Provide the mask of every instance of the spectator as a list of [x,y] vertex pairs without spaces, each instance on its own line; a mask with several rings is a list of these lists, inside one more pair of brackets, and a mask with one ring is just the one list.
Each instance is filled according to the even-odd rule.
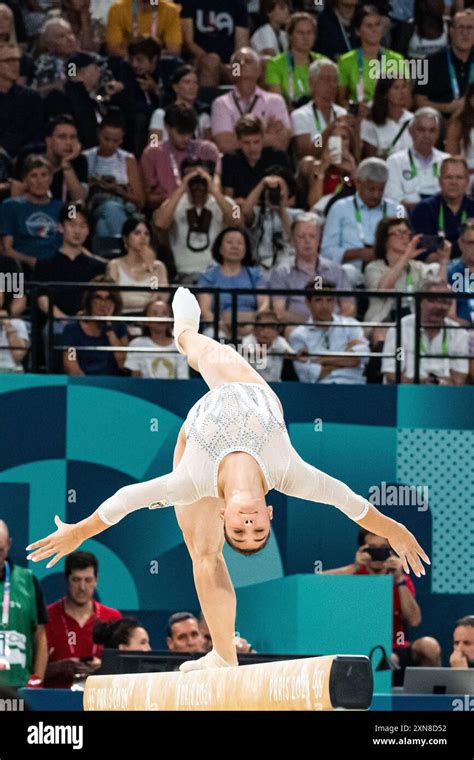
[[[170,80],[170,84],[175,96],[174,103],[196,111],[198,114],[198,124],[193,136],[195,139],[210,140],[212,135],[211,124],[211,120],[209,114],[204,111],[202,106],[197,99],[199,88],[199,84],[196,69],[190,65],[184,65],[176,69]],[[152,115],[149,126],[149,137],[150,145],[156,144],[153,139],[155,136],[158,142],[164,142],[170,139],[164,122],[165,112],[164,108],[157,108]]]
[[228,73],[223,70],[223,65],[228,63],[234,51],[248,44],[249,38],[248,28],[249,22],[247,9],[245,0],[182,0],[181,4],[182,27],[185,46],[188,53],[196,63],[199,75],[200,85],[208,87],[214,87],[219,85],[222,77],[228,79]]
[[199,617],[198,623],[201,634],[204,642],[203,651],[208,652],[213,648],[211,635],[208,626],[207,622],[204,617],[204,616],[201,610]]
[[291,117],[295,139],[296,154],[299,159],[309,155],[319,155],[320,149],[318,142],[327,126],[341,116],[345,116],[348,112],[335,102],[337,95],[337,67],[334,62],[324,58],[318,61],[314,61],[309,68],[309,83],[312,100],[292,112]]
[[211,262],[211,246],[217,235],[224,227],[238,224],[231,198],[224,196],[216,186],[210,174],[205,170],[203,161],[199,160],[186,159],[181,163],[182,180],[178,187],[154,214],[154,223],[159,230],[169,231],[169,238],[179,282],[195,284],[199,276]]
[[292,112],[291,118],[295,140],[296,153],[298,158],[310,155],[319,155],[320,147],[316,138],[320,139],[327,126],[339,117],[345,115],[347,111],[335,103],[338,89],[337,65],[328,59],[321,59],[313,62],[309,68],[309,79],[310,91],[312,100]]
[[44,112],[42,100],[38,94],[29,88],[17,84],[20,74],[20,66],[21,56],[19,48],[15,45],[2,43],[0,47],[0,145],[13,159],[25,145],[42,139],[44,135]]
[[[189,368],[185,357],[181,355],[175,350],[172,332],[171,323],[159,322],[151,322],[143,326],[143,336],[134,338],[129,345],[130,350],[125,363],[125,368],[131,371],[132,376],[157,379],[189,379]],[[169,319],[171,314],[169,304],[157,298],[148,303],[143,312],[143,316],[155,318]],[[149,353],[142,351],[133,353],[132,348],[149,348],[154,350]]]
[[447,125],[446,132],[445,147],[448,153],[452,155],[462,155],[465,159],[470,171],[471,179],[474,172],[474,81],[467,88],[464,102],[459,108],[450,118]]
[[45,625],[48,619],[41,589],[38,581],[29,569],[24,568],[13,562],[9,555],[13,541],[10,536],[7,524],[0,518],[0,593],[3,600],[8,596],[4,593],[7,580],[10,584],[10,603],[6,610],[7,622],[2,619],[2,637],[4,645],[2,649],[2,659],[7,660],[9,667],[1,670],[1,685],[16,688],[28,686],[42,686],[48,655],[45,630]]
[[309,99],[310,90],[309,83],[309,67],[312,61],[326,57],[313,51],[315,43],[317,25],[316,18],[305,11],[291,14],[287,29],[288,39],[288,50],[268,60],[266,70],[266,83],[270,91],[282,95],[290,106],[296,107]]
[[199,627],[197,618],[191,612],[176,612],[170,616],[168,620],[166,641],[168,650],[175,652],[203,652],[205,643]]
[[27,274],[31,274],[37,260],[51,258],[59,245],[60,236],[58,226],[61,201],[50,198],[50,191],[53,178],[51,164],[44,156],[32,154],[26,158],[23,166],[22,179],[25,190],[22,196],[5,200],[0,207],[1,217],[0,225],[4,238],[5,253],[23,264]]
[[[54,256],[50,259],[38,261],[34,271],[34,279],[38,282],[50,282],[87,283],[105,271],[105,260],[92,254],[83,247],[89,235],[89,221],[86,211],[81,205],[68,203],[62,206],[59,215],[59,231],[62,235],[62,243],[54,252]],[[52,313],[56,319],[53,324],[53,332],[55,336],[61,336],[67,321],[62,321],[65,317],[76,315],[81,307],[82,294],[83,288],[77,288],[57,289],[52,291]],[[49,300],[48,291],[40,288],[38,295],[38,306],[44,314],[49,314]]]
[[444,4],[443,0],[415,0],[414,5],[414,17],[413,32],[408,42],[408,47],[406,53],[407,58],[423,59],[433,55],[439,51],[444,50],[448,44],[448,40],[447,25],[444,19]]
[[333,204],[327,216],[321,247],[321,254],[339,264],[351,264],[350,274],[353,284],[360,284],[363,262],[371,261],[374,257],[374,242],[375,230],[380,219],[387,216],[404,217],[405,213],[402,207],[390,201],[386,186],[388,174],[385,162],[377,158],[369,158],[363,160],[356,169],[356,194],[337,201]]
[[425,83],[418,82],[415,88],[415,101],[418,108],[429,107],[436,109],[444,115],[449,115],[455,112],[465,104],[463,100],[470,80],[470,73],[473,61],[474,19],[472,12],[462,11],[455,14],[452,20],[449,34],[450,38],[450,45],[432,56],[428,58],[428,70]]
[[18,317],[23,314],[27,306],[27,297],[24,291],[24,286],[22,269],[19,262],[5,255],[0,255],[0,277],[6,285],[5,290],[5,298],[3,302],[4,309],[8,294],[11,301],[8,305],[9,312],[12,317]]
[[99,145],[84,152],[87,161],[89,182],[93,195],[90,202],[92,216],[95,222],[95,234],[99,237],[108,237],[120,235],[124,224],[129,216],[144,205],[144,192],[138,164],[134,156],[121,149],[125,132],[125,122],[119,109],[111,109],[99,125]]
[[[324,295],[318,292],[319,289],[334,289],[334,284],[323,280],[319,288],[311,279],[306,286],[306,297],[311,316],[307,324],[296,327],[289,336],[290,345],[298,356],[294,363],[296,373],[300,381],[305,382],[331,384],[365,384],[367,382],[363,372],[368,359],[358,357],[357,353],[368,352],[369,348],[362,329],[356,319],[347,316],[343,317],[335,313],[336,294]],[[349,357],[331,356],[335,352],[354,352],[354,358]],[[332,322],[331,327],[317,326],[317,322]],[[339,328],[338,323],[346,323]],[[308,354],[318,354],[309,358]]]
[[[460,258],[452,262],[448,271],[448,281],[454,292],[463,292],[468,293],[472,292],[472,283],[474,280],[474,219],[467,219],[463,227],[458,241],[458,245],[461,256]],[[471,299],[457,299],[455,303],[456,307],[456,316],[461,324],[468,326],[474,321],[474,305]],[[470,344],[474,336],[474,333],[470,331]]]
[[302,213],[301,209],[294,208],[296,198],[297,186],[292,174],[285,167],[276,166],[268,168],[266,175],[252,191],[243,203],[241,207],[247,225],[251,235],[255,261],[267,271],[287,260],[291,254],[291,225],[293,220]]
[[408,128],[413,142],[413,147],[400,150],[389,156],[387,160],[387,167],[389,174],[386,189],[386,196],[397,202],[403,202],[409,209],[424,197],[435,195],[439,189],[438,179],[442,161],[447,158],[448,154],[435,148],[439,138],[440,116],[434,108],[420,108],[415,113]]
[[[457,323],[447,316],[452,306],[449,287],[439,279],[424,283],[420,290],[427,295],[421,301],[421,325],[419,351],[421,356],[420,363],[420,382],[424,384],[453,385],[465,385],[469,367],[467,359],[457,357],[466,356],[468,351],[468,335],[464,329],[447,329],[452,326],[456,327]],[[415,317],[412,313],[401,319],[402,360],[401,377],[402,383],[414,383],[414,339]],[[382,362],[382,371],[385,376],[385,382],[391,383],[395,382],[395,359],[384,358]],[[393,356],[395,352],[395,328],[389,328],[382,352]],[[429,298],[432,292],[445,294],[445,298]],[[440,354],[442,358],[423,358],[423,354]]]
[[404,572],[402,560],[393,552],[387,539],[376,535],[362,528],[358,536],[358,547],[354,562],[346,566],[325,571],[321,574],[332,575],[359,575],[370,576],[391,575],[393,579],[393,621],[392,630],[394,662],[398,669],[394,673],[394,685],[402,684],[405,667],[441,667],[441,647],[435,638],[424,636],[409,643],[407,628],[419,626],[421,622],[421,611],[415,595],[415,587],[409,575]]
[[449,663],[451,668],[465,669],[474,667],[474,615],[466,615],[456,622],[453,634],[453,650],[449,659]]
[[122,614],[116,609],[103,605],[94,599],[98,584],[98,560],[94,554],[84,551],[74,551],[65,558],[66,595],[48,606],[48,622],[46,627],[49,655],[49,660],[46,673],[45,685],[50,688],[70,688],[76,678],[85,678],[95,672],[100,667],[103,645],[93,642],[93,630],[95,621],[110,621],[120,619]]
[[93,627],[93,641],[107,649],[116,649],[122,651],[151,651],[150,643],[148,634],[145,628],[135,618],[127,617],[114,620],[96,620]]
[[462,227],[469,218],[474,217],[474,198],[467,195],[470,180],[469,171],[465,160],[460,156],[453,156],[445,159],[441,164],[439,183],[441,192],[436,195],[421,201],[414,208],[411,217],[412,226],[416,233],[422,233],[428,235],[439,235],[445,237],[452,245],[452,258],[459,258],[458,238]]
[[102,42],[104,30],[102,25],[97,22],[93,17],[91,11],[91,0],[61,0],[60,5],[62,17],[70,24],[72,30],[76,37],[80,49],[85,51],[98,52],[100,46]]
[[261,11],[267,22],[258,27],[251,37],[250,44],[253,49],[261,56],[267,56],[274,57],[288,49],[288,40],[285,27],[290,17],[290,4],[289,0],[262,0],[261,5]]
[[78,53],[79,45],[70,25],[64,18],[54,17],[46,21],[42,29],[40,39],[40,47],[43,51],[36,61],[32,85],[44,98],[50,89],[59,89],[66,79],[66,64],[70,57]]
[[151,36],[169,56],[179,56],[181,52],[182,40],[180,21],[180,6],[168,0],[163,0],[153,5],[147,0],[115,0],[110,7],[107,20],[106,39],[108,54],[115,56],[125,56],[128,45],[135,36]]
[[337,61],[339,57],[357,46],[357,38],[354,27],[354,13],[358,5],[358,0],[334,0],[331,4],[324,7],[324,10],[318,14],[318,30],[316,47],[323,54]]
[[[15,28],[15,16],[13,10],[8,4],[0,3],[0,44],[16,45],[19,41]],[[25,85],[29,85],[33,76],[35,67],[31,56],[21,51],[20,70],[20,75],[16,84]],[[19,6],[12,6],[16,9],[17,13],[21,13]]]
[[277,165],[290,169],[290,164],[287,153],[269,146],[265,146],[265,135],[263,123],[259,118],[252,114],[246,114],[240,118],[235,127],[235,132],[237,143],[237,148],[233,153],[224,154],[222,168],[222,183],[225,194],[235,198],[238,205],[242,205],[247,197],[265,175],[270,167]]
[[145,184],[147,205],[154,209],[172,195],[179,188],[181,181],[180,170],[185,159],[199,159],[205,162],[213,162],[215,174],[220,175],[221,170],[219,152],[214,144],[206,140],[195,140],[194,136],[198,123],[198,117],[194,110],[182,104],[173,104],[166,109],[164,121],[169,135],[169,139],[156,147],[151,145],[145,149],[140,162]]
[[379,60],[383,69],[388,61],[397,61],[400,65],[404,60],[402,55],[380,45],[384,32],[382,15],[374,5],[362,5],[356,9],[354,16],[354,27],[361,46],[341,55],[338,62],[340,91],[340,104],[347,108],[350,102],[357,104],[359,116],[366,117],[374,96],[375,88],[378,77],[373,74],[372,67],[373,60]]
[[67,79],[62,90],[53,90],[45,97],[45,108],[48,115],[52,117],[62,114],[70,114],[77,128],[79,140],[84,149],[93,148],[97,143],[97,134],[98,126],[104,115],[102,104],[104,100],[96,98],[96,92],[101,75],[101,71],[97,57],[90,53],[80,52],[69,58],[66,69],[67,73]]
[[[107,274],[110,280],[120,285],[126,285],[145,286],[149,288],[166,287],[168,283],[168,277],[166,268],[163,262],[156,259],[155,253],[150,244],[151,237],[149,226],[143,217],[135,215],[125,221],[122,230],[122,238],[125,255],[111,260],[107,267]],[[150,291],[121,291],[122,307],[123,313],[141,313],[150,299]],[[162,298],[167,299],[166,293]]]
[[363,157],[377,156],[384,159],[396,151],[412,147],[413,143],[408,126],[414,114],[405,107],[410,97],[409,85],[406,79],[402,78],[387,79],[378,80],[375,90],[373,103],[368,117],[362,120],[360,126],[360,133],[363,144]]
[[[253,264],[250,241],[246,233],[241,229],[229,227],[222,230],[216,238],[212,247],[212,256],[217,265],[210,265],[205,272],[201,274],[198,280],[198,286],[227,289],[231,291],[236,288],[251,288],[258,289],[264,287],[265,283],[261,269]],[[249,334],[252,329],[252,324],[257,310],[267,309],[269,305],[269,297],[265,295],[238,295],[236,301],[237,310],[238,336]],[[232,300],[230,292],[221,293],[220,300],[221,327],[227,337],[231,337],[232,315]],[[198,298],[201,307],[202,321],[211,323],[211,329],[214,319],[214,313],[213,309],[214,297],[212,293],[200,293]]]
[[108,322],[103,318],[121,315],[121,301],[119,292],[107,290],[108,279],[104,276],[100,275],[91,280],[91,284],[100,284],[104,286],[99,289],[87,289],[83,295],[81,315],[99,317],[103,319],[99,321],[78,321],[70,323],[65,327],[63,334],[63,344],[69,347],[63,352],[63,364],[64,372],[69,375],[120,375],[126,359],[126,351],[81,351],[81,347],[124,347],[128,345],[127,329],[122,322]]
[[259,373],[267,382],[277,382],[282,380],[282,374],[285,357],[293,357],[295,352],[285,338],[279,334],[280,323],[274,311],[267,309],[258,312],[255,317],[255,321],[252,333],[244,336],[241,343],[245,351],[245,358]]
[[232,70],[236,72],[234,77],[235,85],[229,92],[214,100],[212,107],[212,129],[213,137],[219,149],[225,154],[238,148],[238,138],[235,132],[236,125],[243,116],[251,114],[261,120],[264,130],[264,145],[283,151],[287,150],[291,135],[291,125],[285,103],[281,95],[267,92],[257,86],[261,71],[260,59],[252,48],[244,47],[235,51],[231,59]]
[[13,306],[14,300],[11,292],[4,292],[0,289],[0,373],[25,372],[22,363],[26,355],[29,344],[29,335],[24,321],[17,318],[13,318]]
[[160,104],[159,65],[161,53],[161,48],[153,38],[134,38],[128,46],[128,64],[123,63],[121,69],[121,78],[124,85],[124,92],[116,100],[116,104],[121,106],[127,121],[130,143],[136,155],[140,156],[148,141],[148,131],[150,119]]
[[[349,118],[343,116],[330,123],[324,131],[320,158],[316,159],[310,155],[303,158],[299,163],[297,179],[302,191],[300,197],[302,204],[304,200],[301,196],[306,193],[307,207],[327,214],[332,204],[337,200],[348,195],[353,195],[357,168],[360,158],[360,143],[358,135],[351,125]],[[340,138],[341,150],[334,143],[333,138]]]
[[[271,272],[269,280],[269,288],[274,289],[304,290],[309,279],[312,278],[319,282],[323,280],[335,283],[336,289],[351,290],[351,285],[345,269],[331,260],[319,255],[319,248],[321,237],[322,218],[314,214],[307,213],[299,215],[293,222],[291,230],[291,240],[295,256],[288,262],[281,264]],[[308,321],[310,313],[305,295],[273,295],[272,300],[272,306],[279,320],[283,323],[291,323],[302,324]],[[352,298],[343,298],[339,304],[341,313],[353,316],[355,312],[355,305]],[[287,334],[292,328],[287,328]]]

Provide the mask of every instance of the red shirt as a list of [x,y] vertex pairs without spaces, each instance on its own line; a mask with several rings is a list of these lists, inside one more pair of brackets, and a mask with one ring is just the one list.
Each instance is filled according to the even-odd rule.
[[[93,656],[100,658],[104,646],[93,643],[92,635],[93,624],[97,618],[103,621],[119,619],[123,616],[119,611],[101,604],[93,599],[93,612],[82,628],[78,622],[65,611],[64,603],[65,597],[47,606],[48,616],[48,621],[45,627],[46,631],[49,655],[49,662],[55,662],[59,660],[81,657]],[[70,688],[73,679],[62,676],[47,679],[47,688]]]
[[[394,649],[408,646],[409,642],[406,635],[406,627],[402,613],[401,608],[399,589],[396,585],[395,581],[393,581],[393,641],[392,645]],[[408,588],[413,597],[415,597],[415,587],[410,577],[403,572],[403,578],[406,582]],[[368,570],[364,567],[360,567],[358,571],[354,574],[359,575],[369,575]]]

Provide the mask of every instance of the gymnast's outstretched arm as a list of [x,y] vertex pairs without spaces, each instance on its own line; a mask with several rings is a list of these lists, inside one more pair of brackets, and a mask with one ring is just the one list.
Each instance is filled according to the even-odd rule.
[[405,572],[409,573],[409,564],[417,576],[425,573],[420,557],[430,565],[430,560],[413,535],[405,526],[382,514],[368,501],[353,491],[344,483],[330,476],[306,462],[299,455],[292,446],[287,470],[277,489],[290,496],[335,506],[366,530],[387,539],[402,561]]

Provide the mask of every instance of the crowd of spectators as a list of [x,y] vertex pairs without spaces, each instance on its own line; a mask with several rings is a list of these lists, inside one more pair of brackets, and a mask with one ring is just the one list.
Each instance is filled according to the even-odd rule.
[[[474,381],[473,299],[450,296],[472,292],[474,276],[474,59],[474,14],[470,0],[374,0],[373,4],[344,0],[316,3],[303,0],[160,0],[4,0],[0,10],[0,372],[31,371],[31,346],[35,339],[37,368],[72,374],[111,374],[183,379],[193,375],[175,350],[171,334],[170,287],[180,284],[199,288],[203,331],[229,342],[237,341],[256,369],[269,379],[324,383],[396,382],[396,350],[402,347],[401,382],[414,382],[417,353],[420,383],[462,384]],[[421,292],[421,334],[415,347],[415,292]],[[8,286],[13,276],[24,278],[24,293],[12,293]],[[232,306],[233,290],[250,290],[235,297],[237,325]],[[396,319],[401,319],[401,346],[397,345]],[[30,329],[34,314],[40,329]]]

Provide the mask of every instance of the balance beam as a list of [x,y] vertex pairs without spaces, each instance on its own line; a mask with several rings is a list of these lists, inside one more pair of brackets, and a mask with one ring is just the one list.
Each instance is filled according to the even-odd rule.
[[371,666],[367,657],[354,655],[332,655],[200,671],[90,676],[86,681],[84,695],[84,711],[194,711],[297,710],[368,709],[372,700],[373,683]]

